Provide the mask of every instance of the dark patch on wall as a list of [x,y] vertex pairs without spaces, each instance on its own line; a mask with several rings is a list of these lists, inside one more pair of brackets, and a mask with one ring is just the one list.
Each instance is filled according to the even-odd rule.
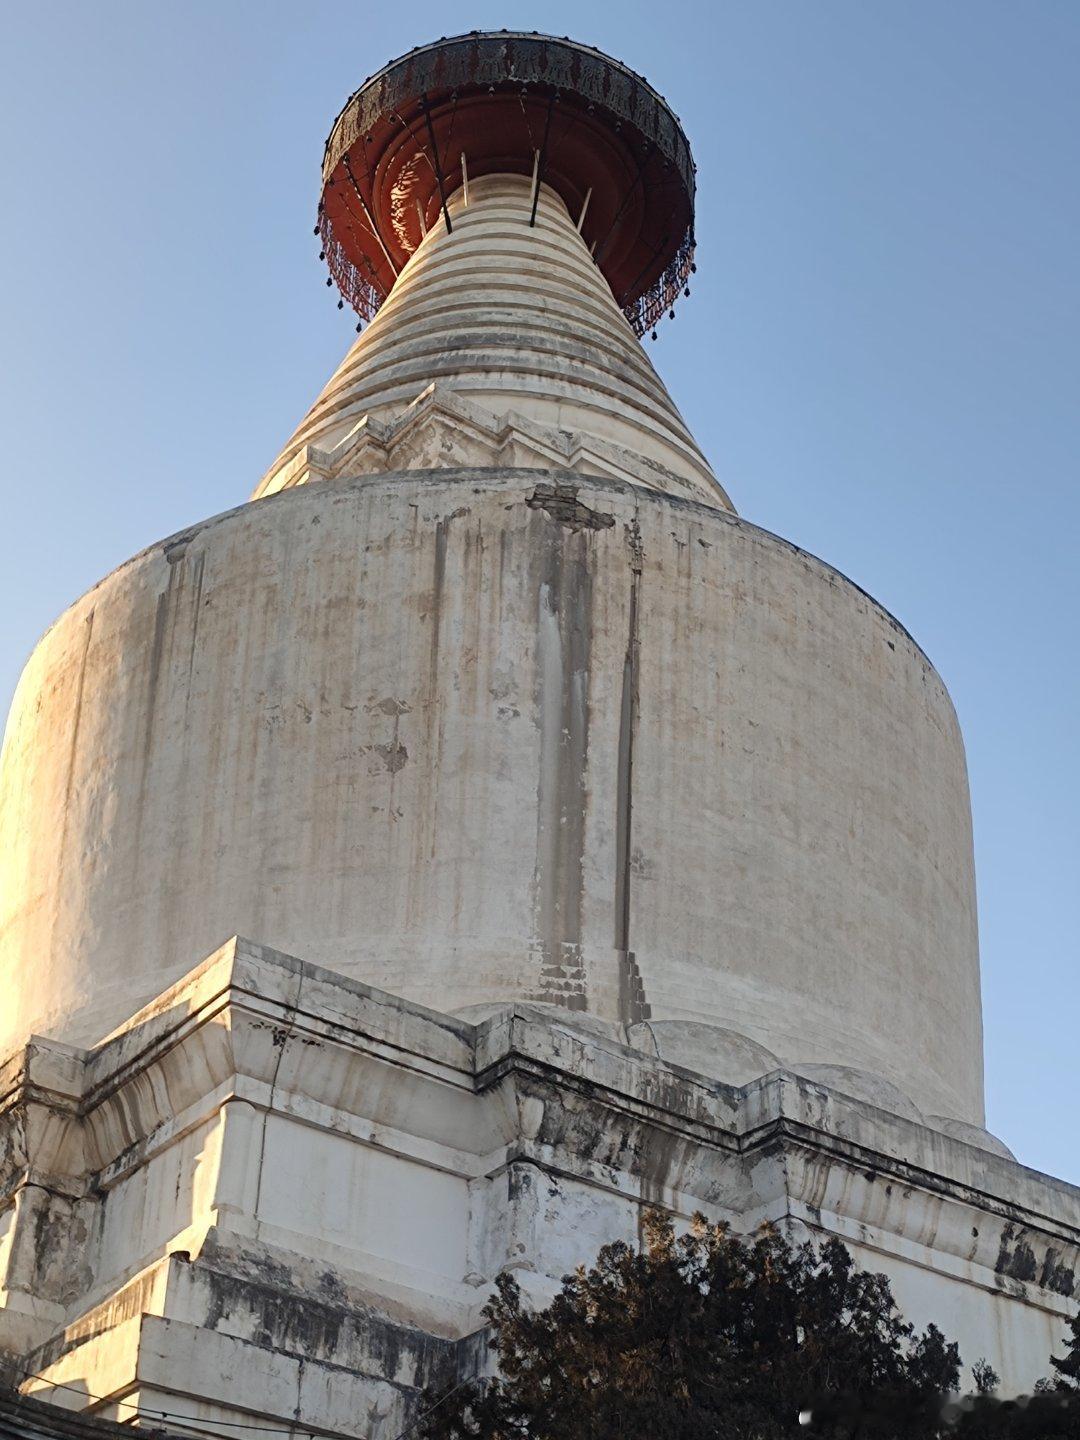
[[536,998],[577,1010],[586,1009],[586,978],[581,949],[589,723],[589,699],[592,615],[592,530],[571,525],[569,534],[551,528],[535,534],[534,552],[539,554],[539,572],[536,579],[537,620],[535,706],[539,721],[539,758],[537,850],[535,874],[536,926],[541,962]]
[[247,1250],[242,1257],[221,1256],[228,1261],[240,1260],[236,1274],[198,1264],[192,1266],[192,1278],[205,1287],[205,1328],[239,1336],[251,1335],[259,1347],[317,1362],[344,1365],[360,1373],[373,1374],[390,1382],[418,1388],[438,1380],[447,1370],[452,1350],[451,1343],[380,1314],[369,1305],[350,1298],[344,1286],[331,1293],[320,1282],[317,1294],[306,1289],[299,1274],[263,1255]]
[[614,527],[615,521],[614,515],[592,510],[577,498],[577,487],[572,484],[538,484],[526,503],[529,508],[543,510],[557,522],[576,532],[582,529],[595,530]]
[[638,719],[640,646],[639,641],[639,614],[643,553],[640,529],[636,518],[627,528],[631,575],[627,642],[623,669],[617,761],[615,894],[614,899],[614,946],[618,960],[619,1016],[623,1024],[638,1023],[652,1017],[641,974],[630,946],[631,881],[634,865],[632,842],[633,774],[634,744]]
[[76,1257],[83,1255],[88,1238],[88,1227],[72,1203],[37,1185],[28,1185],[25,1193],[34,1195],[33,1242],[35,1289],[39,1298],[66,1305],[78,1300],[92,1282],[89,1267],[84,1263],[76,1263]]
[[[644,1206],[664,1206],[670,1203],[669,1189],[677,1187],[680,1163],[686,1149],[685,1137],[658,1127],[649,1131],[647,1142],[641,1149],[640,1195]],[[645,1221],[645,1209],[638,1211],[639,1232]]]
[[170,565],[182,560],[193,537],[193,532],[180,535],[165,543],[163,550],[165,560]]
[[193,677],[197,636],[202,604],[202,598],[206,558],[206,554],[204,550],[196,555],[193,565],[193,589],[191,631],[191,638],[188,661],[188,691],[186,705],[190,705],[192,677]]
[[434,569],[430,611],[432,628],[429,664],[430,692],[433,707],[437,689],[438,666],[442,607],[450,518],[443,518],[436,523]]
[[[1038,1272],[1035,1254],[1030,1245],[1023,1238],[1016,1238],[1018,1228],[1009,1222],[1003,1229],[995,1270],[998,1275],[1025,1282],[1035,1280]],[[1010,1250],[1010,1246],[1015,1237],[1015,1244]]]
[[409,755],[407,747],[397,739],[396,734],[394,739],[390,742],[361,747],[360,753],[377,755],[387,773],[393,775],[402,769],[408,761]]
[[436,524],[432,586],[428,614],[431,626],[427,687],[425,706],[428,740],[429,772],[433,780],[432,802],[430,806],[430,829],[426,843],[428,856],[435,856],[438,835],[438,782],[442,756],[442,735],[440,719],[440,649],[449,531],[452,516],[441,518]]
[[1060,1252],[1052,1247],[1048,1247],[1039,1278],[1040,1285],[1044,1288],[1070,1298],[1074,1292],[1076,1281],[1075,1273],[1059,1259]]
[[618,950],[618,989],[620,1021],[624,1024],[636,1024],[651,1018],[651,1007],[647,999],[643,980],[633,952],[628,950]]
[[77,758],[87,666],[94,625],[95,610],[91,608],[85,619],[85,639],[80,660],[76,692],[74,700],[72,725],[61,822],[61,832],[56,887],[58,895],[63,893],[67,853],[67,835]]

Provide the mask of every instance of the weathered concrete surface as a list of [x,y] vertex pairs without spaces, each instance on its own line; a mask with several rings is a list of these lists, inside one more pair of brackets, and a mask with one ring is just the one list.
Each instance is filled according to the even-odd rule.
[[835,570],[725,511],[599,477],[488,469],[322,481],[245,506],[151,548],[109,576],[57,622],[34,652],[17,691],[0,765],[0,845],[7,871],[0,907],[1,1054],[35,1033],[90,1044],[237,929],[442,1010],[531,998],[620,1023],[706,1021],[749,1038],[789,1065],[838,1065],[884,1078],[925,1113],[982,1124],[981,1024],[969,804],[961,737],[941,680],[902,627]]
[[[543,185],[534,226],[530,226],[531,184],[525,177],[489,175],[470,183],[468,206],[461,190],[448,198],[453,231],[435,225],[400,274],[385,305],[353,346],[254,494],[263,495],[322,475],[487,464],[545,466],[601,474],[732,508],[556,193]],[[428,416],[417,423],[416,400],[433,383],[463,406],[467,419]]]
[[683,1220],[699,1209],[747,1233],[768,1219],[795,1237],[840,1235],[866,1267],[888,1273],[903,1311],[921,1326],[932,1319],[959,1340],[966,1364],[988,1357],[1009,1391],[1026,1390],[1046,1371],[1076,1302],[1080,1248],[1080,1191],[914,1121],[781,1069],[752,1073],[768,1056],[736,1046],[744,1077],[732,1086],[657,1056],[667,1037],[529,1004],[498,1007],[475,1026],[246,942],[234,940],[88,1054],[37,1040],[8,1065],[0,1082],[0,1201],[8,1217],[0,1247],[0,1346],[19,1361],[27,1391],[128,1420],[139,1406],[189,1415],[212,1429],[236,1421],[367,1440],[388,1440],[408,1422],[418,1387],[486,1364],[477,1330],[494,1275],[508,1266],[538,1302],[552,1295],[560,1277],[616,1236],[636,1244],[644,1205],[662,1205]]

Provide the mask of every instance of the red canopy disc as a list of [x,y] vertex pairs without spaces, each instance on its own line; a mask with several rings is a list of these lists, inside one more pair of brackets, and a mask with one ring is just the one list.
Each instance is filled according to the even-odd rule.
[[531,176],[560,194],[616,299],[639,336],[652,326],[685,288],[693,263],[694,165],[683,129],[665,101],[640,77],[600,52],[564,39],[515,32],[473,33],[416,49],[371,77],[352,95],[335,122],[326,146],[318,228],[332,275],[341,292],[362,318],[370,320],[428,229],[437,224],[453,229],[446,199],[468,179],[499,172]]

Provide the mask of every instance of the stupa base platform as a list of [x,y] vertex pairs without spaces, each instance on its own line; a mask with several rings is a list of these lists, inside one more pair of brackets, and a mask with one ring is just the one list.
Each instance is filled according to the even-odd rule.
[[1009,1393],[1026,1390],[1047,1371],[1073,1309],[1080,1248],[1080,1191],[990,1151],[783,1069],[732,1087],[624,1043],[587,1015],[526,1004],[499,1007],[478,1024],[441,1014],[249,942],[234,939],[91,1051],[35,1038],[0,1070],[0,1346],[25,1391],[76,1409],[178,1431],[257,1427],[389,1440],[414,1414],[418,1387],[469,1374],[488,1364],[480,1314],[495,1274],[507,1267],[541,1304],[563,1276],[615,1237],[635,1243],[646,1207],[727,1220],[742,1234],[769,1220],[797,1236],[838,1235],[864,1267],[887,1273],[902,1311],[920,1326],[932,1320],[960,1344],[965,1364],[988,1358]]

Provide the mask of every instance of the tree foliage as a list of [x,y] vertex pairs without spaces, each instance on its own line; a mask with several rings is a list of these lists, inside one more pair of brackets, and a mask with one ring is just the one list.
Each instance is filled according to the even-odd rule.
[[1080,1310],[1072,1318],[1069,1331],[1069,1337],[1065,1343],[1065,1354],[1062,1358],[1051,1357],[1051,1364],[1056,1374],[1056,1381],[1051,1382],[1056,1390],[1075,1392],[1080,1397]]
[[1072,1317],[1063,1357],[1050,1356],[1050,1363],[1055,1375],[1038,1382],[1033,1396],[997,1404],[986,1401],[986,1395],[994,1386],[979,1385],[980,1396],[960,1403],[960,1412],[953,1423],[951,1440],[1080,1440],[1080,1312]]
[[[677,1237],[670,1219],[654,1214],[647,1219],[641,1251],[620,1242],[606,1245],[592,1268],[567,1276],[553,1302],[543,1311],[530,1311],[513,1277],[503,1274],[488,1310],[501,1378],[426,1397],[430,1408],[417,1433],[431,1440],[632,1440],[768,1440],[797,1433],[799,1411],[822,1392],[879,1393],[909,1404],[957,1388],[960,1353],[932,1324],[920,1335],[899,1315],[886,1278],[858,1269],[842,1242],[792,1245],[769,1226],[750,1244],[697,1216],[689,1233]],[[851,1433],[838,1423],[833,1433]]]

